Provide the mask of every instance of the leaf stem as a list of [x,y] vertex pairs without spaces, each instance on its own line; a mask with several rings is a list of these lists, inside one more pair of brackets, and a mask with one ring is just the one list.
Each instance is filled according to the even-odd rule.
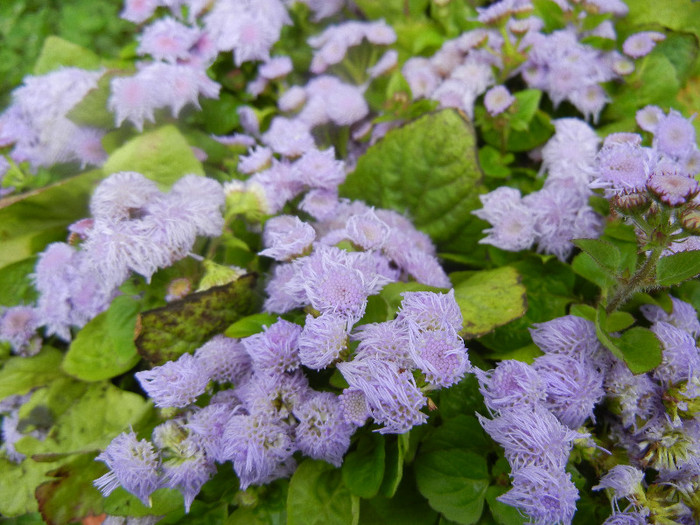
[[657,262],[661,256],[663,249],[661,246],[655,246],[646,260],[633,276],[628,281],[617,288],[610,302],[606,308],[606,313],[609,314],[615,311],[628,300],[631,295],[642,289],[653,285],[656,267]]

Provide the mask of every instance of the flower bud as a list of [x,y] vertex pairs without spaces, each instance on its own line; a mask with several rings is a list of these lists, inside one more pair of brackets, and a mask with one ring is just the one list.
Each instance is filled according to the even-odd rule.
[[648,210],[651,203],[646,193],[638,192],[631,193],[628,193],[615,195],[612,200],[612,204],[615,209],[622,214],[627,215],[639,213],[643,213]]
[[700,206],[692,206],[687,208],[681,213],[679,218],[682,228],[687,232],[693,235],[700,235]]

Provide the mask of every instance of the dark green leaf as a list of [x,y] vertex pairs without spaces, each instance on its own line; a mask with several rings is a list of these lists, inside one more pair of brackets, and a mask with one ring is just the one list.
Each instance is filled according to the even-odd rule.
[[257,333],[262,332],[264,327],[268,327],[277,322],[279,316],[265,313],[260,313],[244,317],[235,322],[226,329],[225,334],[227,337],[234,338],[244,338]]
[[181,300],[172,302],[164,307],[144,312],[139,315],[136,325],[136,346],[143,358],[156,366],[171,360],[175,360],[186,352],[193,352],[213,336],[220,333],[243,316],[248,315],[256,310],[257,300],[253,290],[256,279],[255,275],[249,274],[228,285],[214,287],[205,291],[191,294]]
[[72,342],[62,364],[62,368],[66,373],[84,381],[99,381],[117,376],[131,369],[140,359],[134,343],[134,330],[140,306],[139,302],[127,296],[120,296],[115,298],[107,311],[100,314],[83,327]]
[[358,499],[343,485],[341,471],[326,462],[313,460],[305,460],[298,467],[290,481],[287,504],[288,525],[350,525],[354,523],[354,514],[359,503]]
[[514,96],[516,100],[516,113],[511,117],[510,121],[511,127],[515,124],[524,124],[526,128],[529,125],[537,111],[542,94],[541,91],[534,89],[527,89],[516,92]]
[[576,304],[571,306],[570,311],[569,310],[570,315],[574,315],[590,321],[595,323],[596,315],[596,309],[590,305],[582,304]]
[[[163,488],[155,491],[150,497],[152,505],[150,508],[146,506],[135,496],[129,493],[121,487],[119,487],[104,499],[104,510],[108,515],[121,516],[127,516],[135,518],[149,516],[160,516],[167,515],[170,519],[173,513],[177,517],[184,517],[184,501],[182,495],[178,490]],[[102,473],[106,473],[105,469]]]
[[201,99],[202,115],[206,131],[211,134],[218,135],[225,135],[231,132],[239,123],[237,108],[240,103],[234,96],[227,92],[223,92],[218,99],[211,99],[205,98]]
[[104,468],[102,464],[95,461],[96,454],[81,454],[57,469],[46,473],[54,480],[45,482],[37,487],[36,493],[39,509],[46,523],[50,525],[60,525],[80,521],[89,516],[96,516],[103,513],[103,495],[93,486],[93,481],[102,475]]
[[[449,429],[443,432],[436,432],[425,441],[415,460],[416,481],[420,492],[427,498],[432,508],[440,512],[447,518],[463,525],[468,525],[477,522],[482,513],[486,493],[489,483],[489,475],[482,447],[477,453],[473,451],[479,442],[470,442],[471,438],[482,432],[476,419],[465,415],[459,425],[455,424],[455,429]],[[468,438],[455,430],[458,426],[465,430],[469,431]],[[482,437],[481,442],[486,444],[486,439]]]
[[638,374],[648,372],[652,370],[661,364],[662,356],[661,344],[653,332],[648,329],[641,327],[633,327],[623,333],[620,338],[614,338],[614,341],[620,350],[627,365],[633,373]]
[[700,250],[692,250],[694,251],[681,252],[663,257],[658,261],[656,274],[658,284],[662,286],[672,286],[694,277],[700,274]]
[[378,496],[369,500],[361,500],[361,506],[360,523],[364,525],[432,525],[436,522],[437,514],[417,490],[413,479],[412,472],[408,471],[395,494],[390,498]]
[[479,153],[478,156],[480,165],[486,176],[497,178],[505,178],[511,176],[511,171],[508,167],[508,164],[512,163],[514,159],[514,155],[508,154],[503,157],[497,149],[489,145],[486,145],[479,149]]
[[631,326],[635,321],[634,317],[627,312],[617,311],[606,316],[604,323],[605,330],[610,333],[619,332]]
[[167,189],[175,182],[183,176],[189,174],[205,175],[201,164],[195,156],[189,144],[177,128],[172,125],[167,125],[153,131],[141,134],[132,139],[111,154],[102,168],[106,175],[122,171],[135,171],[156,182],[163,189]]
[[470,212],[481,206],[477,195],[483,191],[476,155],[474,131],[470,123],[455,110],[442,110],[422,117],[390,132],[359,159],[355,171],[348,176],[340,191],[343,196],[363,200],[369,204],[406,213],[411,217],[416,227],[428,234],[447,251],[459,253],[470,251],[477,244],[482,224],[474,219]]
[[377,495],[383,480],[385,465],[385,439],[382,435],[375,433],[366,433],[361,436],[357,444],[357,448],[346,455],[341,468],[344,485],[355,495],[364,498],[371,498]]
[[38,355],[31,357],[12,357],[7,360],[0,372],[0,400],[12,395],[24,395],[32,389],[38,387],[43,386],[63,375],[60,369],[60,364],[63,357],[61,352],[49,346],[44,346]]
[[616,274],[619,269],[622,262],[622,256],[619,249],[611,243],[603,240],[595,239],[573,239],[573,244],[592,257],[597,264],[604,270],[606,270],[612,274]]
[[527,309],[527,304],[525,295],[526,289],[522,284],[518,273],[513,267],[504,267],[496,269],[478,272],[458,284],[455,288],[455,299],[461,310],[464,318],[464,327],[460,334],[466,337],[474,337],[488,333],[496,327],[507,323],[524,315]]
[[453,418],[460,415],[484,411],[483,397],[479,391],[479,386],[476,377],[472,374],[466,374],[464,378],[457,384],[445,389],[440,390],[439,394],[438,409],[440,415],[444,418]]
[[403,478],[404,470],[404,463],[406,459],[406,455],[409,448],[411,437],[410,433],[397,435],[395,438],[385,438],[385,460],[384,477],[379,491],[382,497],[392,498],[398,489]]
[[486,500],[492,515],[497,524],[502,525],[521,525],[524,523],[524,519],[521,513],[515,508],[500,502],[496,498],[507,492],[509,488],[500,486],[495,485],[488,487],[486,494]]

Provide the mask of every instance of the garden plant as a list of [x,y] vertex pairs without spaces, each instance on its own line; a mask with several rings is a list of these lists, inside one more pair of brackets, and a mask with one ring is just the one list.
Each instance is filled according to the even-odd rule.
[[700,148],[700,3],[689,0],[168,0],[5,0],[0,8],[0,372],[0,518],[6,523],[279,525],[700,524]]

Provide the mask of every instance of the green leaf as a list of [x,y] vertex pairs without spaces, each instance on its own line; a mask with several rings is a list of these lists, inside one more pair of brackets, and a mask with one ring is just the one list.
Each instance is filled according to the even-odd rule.
[[620,350],[626,363],[632,372],[636,374],[648,372],[660,365],[662,360],[662,355],[661,344],[655,335],[651,330],[641,327],[633,327],[623,333],[620,338],[614,338],[614,341]]
[[621,311],[616,311],[606,316],[604,323],[605,330],[610,333],[615,332],[619,332],[631,326],[635,322],[635,318],[630,313]]
[[516,129],[515,125],[521,124],[525,126],[525,129],[530,124],[536,113],[542,96],[542,92],[535,89],[526,89],[518,92],[513,96],[516,100],[516,111],[509,121],[510,125]]
[[700,274],[700,250],[693,250],[674,254],[662,257],[657,263],[656,274],[658,284],[662,286],[671,286],[679,284]]
[[604,269],[587,253],[583,252],[574,257],[571,265],[574,271],[579,275],[592,282],[602,289],[608,288],[614,285],[616,282],[615,278],[609,272]]
[[363,434],[358,441],[357,448],[346,455],[341,468],[342,478],[345,485],[354,495],[364,498],[371,498],[377,495],[383,480],[385,465],[385,439],[381,434],[374,433]]
[[215,287],[205,291],[191,294],[181,300],[171,302],[167,306],[144,312],[139,315],[136,325],[136,347],[143,358],[155,365],[160,365],[170,360],[175,360],[184,353],[193,352],[213,336],[220,333],[242,317],[255,311],[258,301],[253,290],[256,279],[255,274],[248,274],[227,285]]
[[54,480],[45,482],[38,486],[35,493],[39,509],[46,523],[50,525],[60,525],[80,521],[89,516],[97,516],[103,513],[103,495],[93,486],[93,481],[102,475],[104,471],[104,465],[95,461],[96,453],[80,455],[58,468],[47,473]]
[[43,250],[48,243],[56,241],[65,241],[67,234],[67,226],[76,221],[89,215],[89,199],[96,182],[103,177],[101,170],[94,170],[61,181],[52,185],[18,196],[0,199],[0,240],[4,246],[0,253],[0,268],[25,259]]
[[18,464],[14,463],[0,456],[0,471],[2,475],[2,483],[0,483],[0,515],[7,517],[20,516],[24,514],[37,511],[38,507],[34,492],[37,486],[47,479],[46,472],[51,470],[51,466],[28,458]]
[[700,39],[700,5],[695,2],[689,2],[685,0],[666,0],[661,3],[654,0],[637,0],[629,3],[629,13],[624,20],[631,25],[657,25],[681,32],[692,32]]
[[428,504],[415,487],[413,480],[412,472],[409,471],[393,497],[389,498],[380,496],[367,500],[361,500],[361,509],[360,524],[377,525],[434,525],[438,515]]
[[167,125],[150,132],[140,134],[129,141],[111,154],[102,168],[105,174],[110,174],[122,171],[135,171],[156,182],[162,189],[167,190],[175,182],[183,176],[189,174],[205,175],[201,164],[195,156],[189,144],[177,128],[172,125]]
[[[523,152],[528,151],[546,142],[554,134],[554,128],[551,122],[549,115],[543,111],[538,109],[529,123],[528,130],[523,130],[511,129],[506,145],[506,149],[511,152]],[[496,148],[500,148],[501,144],[501,132],[492,129],[490,130],[484,129],[482,134],[485,141]]]
[[38,355],[30,357],[11,357],[5,363],[0,373],[0,400],[12,395],[23,395],[34,388],[45,385],[62,375],[60,365],[63,355],[60,351],[48,346],[44,346]]
[[348,176],[340,191],[343,196],[363,200],[371,205],[392,209],[410,216],[417,228],[430,235],[444,250],[461,253],[468,252],[475,247],[481,234],[482,222],[474,220],[471,212],[481,206],[477,195],[484,191],[476,157],[475,134],[472,125],[455,110],[443,110],[423,116],[389,133],[359,158],[355,171]]
[[445,389],[440,390],[439,395],[438,406],[439,414],[444,418],[454,418],[460,415],[485,411],[485,408],[477,379],[473,374],[466,374],[464,378],[457,384]]
[[514,156],[510,153],[503,156],[501,154],[497,149],[489,145],[486,145],[479,149],[479,153],[478,156],[480,165],[485,175],[495,178],[505,178],[510,176],[512,172],[507,166],[514,161]]
[[38,295],[34,287],[30,274],[33,273],[36,262],[36,257],[30,257],[8,265],[0,269],[0,305],[7,306],[13,306],[21,304],[31,304],[37,299]]
[[613,244],[604,240],[594,239],[582,239],[573,239],[573,244],[592,257],[595,262],[603,269],[613,274],[617,273],[622,263],[622,256],[620,250]]
[[134,425],[151,413],[152,405],[137,394],[121,390],[109,383],[89,384],[67,380],[54,382],[50,387],[34,393],[31,399],[20,411],[20,420],[24,412],[30,412],[38,407],[46,407],[53,420],[53,425],[46,439],[42,440],[27,436],[19,440],[16,445],[17,450],[27,455],[42,454],[65,454],[89,452],[104,449],[116,435]]
[[208,133],[216,135],[225,135],[229,133],[237,127],[239,123],[239,117],[237,111],[237,107],[241,104],[232,94],[223,91],[218,99],[214,99],[202,98],[201,102],[202,112],[202,116],[205,128]]
[[458,284],[455,288],[455,299],[461,310],[464,318],[464,327],[460,333],[465,337],[474,337],[486,334],[498,326],[505,324],[524,315],[527,309],[527,304],[525,295],[526,289],[521,283],[520,275],[513,267],[502,267],[497,269],[478,272]]
[[403,300],[402,294],[405,292],[428,291],[435,292],[444,292],[444,289],[433,287],[416,282],[408,282],[406,283],[400,282],[390,283],[383,287],[379,295],[386,303],[391,318],[394,317]]
[[120,296],[114,299],[108,310],[98,315],[80,330],[71,344],[62,364],[63,370],[68,374],[84,381],[99,381],[117,376],[131,369],[140,359],[134,343],[134,330],[140,306],[139,302],[127,296]]
[[[425,441],[415,460],[415,470],[418,489],[428,500],[432,508],[440,512],[447,518],[460,524],[467,525],[477,522],[482,513],[486,491],[489,485],[489,475],[483,448],[477,452],[473,451],[479,443],[470,440],[481,431],[482,435],[480,442],[485,444],[486,440],[476,419],[470,416],[463,416],[448,430],[436,432]],[[458,430],[468,432],[467,437]]]
[[406,454],[409,448],[410,440],[410,433],[397,435],[395,438],[385,437],[385,460],[384,477],[379,492],[381,496],[389,498],[393,497],[399,487],[404,475],[404,463],[406,459]]
[[571,306],[569,313],[570,315],[574,315],[590,321],[595,323],[596,317],[596,309],[592,306],[584,304],[576,304]]
[[102,65],[99,56],[85,48],[53,35],[46,38],[39,56],[35,64],[33,73],[36,75],[42,75],[63,67],[76,67],[90,70],[97,69]]
[[225,334],[227,337],[236,338],[244,338],[257,333],[262,332],[264,327],[268,327],[277,322],[279,316],[265,313],[260,313],[244,317],[232,324],[226,329]]
[[305,460],[298,467],[290,481],[287,504],[287,525],[353,525],[355,521],[353,515],[353,509],[358,503],[357,498],[343,485],[341,471],[326,462],[313,460]]
[[88,92],[83,99],[70,110],[66,115],[70,120],[79,125],[110,129],[115,127],[115,117],[108,109],[107,105],[111,92],[110,82],[117,75],[113,72],[107,72],[98,81],[97,87]]
[[129,493],[121,487],[119,487],[104,499],[104,510],[108,515],[133,517],[158,516],[168,515],[168,519],[173,514],[184,517],[184,502],[182,494],[178,490],[164,488],[156,490],[150,497],[151,507],[146,506],[135,496]]
[[510,488],[495,485],[488,487],[486,494],[486,500],[492,515],[497,524],[502,525],[521,525],[524,523],[524,519],[520,512],[514,507],[500,502],[496,498],[507,492]]

